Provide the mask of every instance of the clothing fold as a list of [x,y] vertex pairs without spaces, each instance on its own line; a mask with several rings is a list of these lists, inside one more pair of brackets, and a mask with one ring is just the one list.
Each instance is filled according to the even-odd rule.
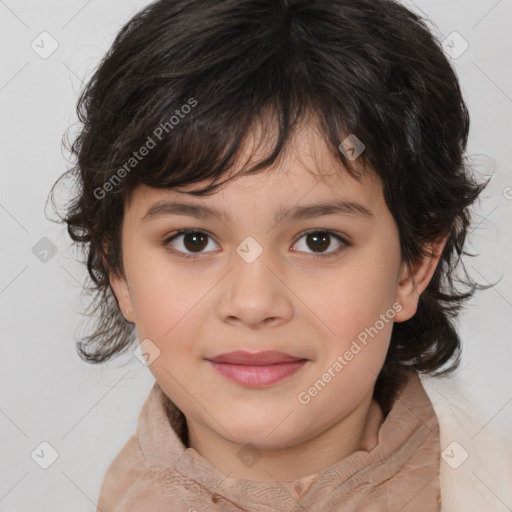
[[359,450],[319,472],[295,480],[266,482],[230,478],[224,475],[195,450],[187,446],[186,421],[182,413],[155,382],[140,412],[137,429],[108,468],[100,492],[97,511],[106,512],[172,511],[176,512],[235,511],[258,512],[268,511],[281,512],[293,511],[396,512],[438,512],[440,508],[440,490],[439,477],[440,455],[439,424],[431,402],[416,372],[407,371],[403,386],[397,392],[391,408],[380,427],[376,446],[370,451]]

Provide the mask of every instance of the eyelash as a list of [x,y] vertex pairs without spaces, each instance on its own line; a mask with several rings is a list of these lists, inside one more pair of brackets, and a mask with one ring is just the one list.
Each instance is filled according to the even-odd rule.
[[[309,234],[318,233],[328,234],[343,244],[337,249],[325,254],[306,253],[314,259],[325,259],[331,257],[336,256],[351,245],[346,239],[339,234],[328,230],[313,229],[303,232],[297,241]],[[190,254],[192,253],[186,253],[173,249],[170,245],[171,242],[178,237],[185,234],[196,233],[205,235],[212,238],[208,233],[199,229],[183,229],[177,231],[172,235],[166,238],[163,243],[166,249],[170,252],[186,259],[194,259],[200,257],[202,253]]]

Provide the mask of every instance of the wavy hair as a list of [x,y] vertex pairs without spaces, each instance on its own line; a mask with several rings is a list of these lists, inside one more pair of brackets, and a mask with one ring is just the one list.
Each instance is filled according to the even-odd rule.
[[[440,374],[453,370],[460,361],[460,339],[453,322],[463,305],[481,286],[469,277],[461,259],[470,222],[470,208],[486,185],[475,181],[465,155],[470,120],[456,75],[441,46],[423,19],[393,0],[159,0],[148,5],[124,25],[80,95],[76,108],[81,128],[70,147],[74,165],[60,178],[72,177],[76,190],[60,219],[66,223],[70,238],[84,249],[92,299],[88,313],[96,318],[92,332],[76,342],[79,355],[85,360],[97,364],[125,351],[135,339],[134,326],[124,319],[109,283],[108,270],[123,276],[120,231],[125,203],[138,184],[160,188],[184,186],[208,179],[211,185],[188,193],[200,196],[212,193],[229,180],[218,182],[230,170],[254,124],[270,113],[276,127],[269,153],[243,173],[249,174],[268,169],[283,151],[298,123],[313,115],[332,153],[356,180],[362,175],[338,147],[345,136],[352,133],[367,146],[357,161],[382,179],[385,201],[398,226],[402,261],[410,265],[428,253],[428,244],[447,236],[447,241],[432,280],[420,297],[417,312],[410,320],[394,324],[389,350],[379,379],[393,375],[394,369],[408,366],[419,372]],[[159,134],[158,144],[142,159],[132,162],[135,152]],[[467,286],[465,291],[458,290],[457,283]]]

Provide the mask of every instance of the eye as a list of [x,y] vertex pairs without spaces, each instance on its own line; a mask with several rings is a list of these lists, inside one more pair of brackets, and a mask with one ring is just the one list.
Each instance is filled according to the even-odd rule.
[[[205,232],[197,229],[182,229],[164,240],[164,246],[171,252],[176,253],[185,258],[194,257],[205,252],[213,252],[205,250],[209,244],[208,239],[212,240],[211,236]],[[311,254],[315,257],[319,257],[324,258],[336,255],[351,244],[342,237],[336,233],[329,231],[316,229],[305,232],[294,246],[300,245],[300,240],[306,239],[306,246],[312,250]],[[332,246],[332,238],[338,242],[338,247],[331,251],[325,252],[328,248]],[[295,249],[295,251],[302,252],[308,252],[301,249]]]
[[[173,235],[165,240],[163,244],[167,247],[172,246],[171,252],[183,253],[179,255],[185,257],[192,257],[196,254],[202,254],[204,248],[208,246],[207,240],[211,237],[205,232],[195,229],[184,229],[178,231]],[[171,244],[175,241],[175,245]]]
[[[306,239],[306,245],[308,248],[312,248],[314,256],[325,257],[333,256],[338,254],[346,247],[350,245],[345,239],[338,234],[328,231],[320,230],[312,230],[305,232],[299,241],[304,238]],[[338,247],[328,252],[323,252],[331,246],[333,237],[339,243]]]

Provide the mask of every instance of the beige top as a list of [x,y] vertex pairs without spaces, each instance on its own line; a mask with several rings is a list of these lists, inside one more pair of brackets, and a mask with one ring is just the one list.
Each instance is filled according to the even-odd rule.
[[355,512],[438,512],[440,508],[439,468],[440,460],[439,426],[433,407],[417,375],[410,371],[406,383],[398,392],[391,408],[380,428],[377,445],[370,451],[360,450],[317,473],[297,480],[277,483],[227,478],[196,451],[186,446],[186,425],[183,414],[166,396],[156,381],[144,404],[139,417],[137,430],[109,466],[101,488],[97,512],[207,512],[212,511],[241,512],[332,511]]

